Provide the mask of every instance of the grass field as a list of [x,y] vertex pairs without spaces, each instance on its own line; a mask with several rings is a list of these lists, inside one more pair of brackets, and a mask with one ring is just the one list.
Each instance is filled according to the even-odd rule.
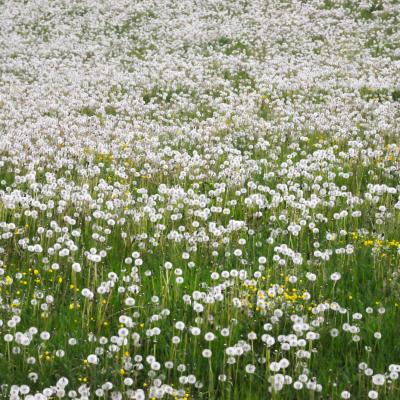
[[228,0],[100,0],[1,0],[0,5],[0,397],[12,399],[201,399],[205,400],[400,399],[400,3],[394,0],[368,1],[325,0],[297,1]]

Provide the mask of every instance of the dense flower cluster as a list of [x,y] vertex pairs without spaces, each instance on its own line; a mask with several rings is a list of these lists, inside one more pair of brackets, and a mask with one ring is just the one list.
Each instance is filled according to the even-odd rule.
[[133,1],[9,0],[0,4],[0,396],[12,399],[221,399],[400,399],[400,349],[397,338],[400,315],[400,63],[399,20],[400,6],[396,0],[327,0],[266,2],[261,0]]

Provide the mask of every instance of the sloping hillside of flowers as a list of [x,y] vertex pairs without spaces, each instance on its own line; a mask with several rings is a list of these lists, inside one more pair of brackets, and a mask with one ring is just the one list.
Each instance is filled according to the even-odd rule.
[[400,96],[400,4],[395,0],[323,0],[301,1],[227,0],[0,0],[0,396],[11,399],[181,399],[224,400],[383,399],[400,399]]

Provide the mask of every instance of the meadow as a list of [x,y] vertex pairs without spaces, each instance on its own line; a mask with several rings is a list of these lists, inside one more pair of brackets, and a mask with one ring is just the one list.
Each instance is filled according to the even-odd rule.
[[400,3],[396,0],[279,0],[0,0],[0,397],[16,400],[79,399],[279,400],[400,399]]

